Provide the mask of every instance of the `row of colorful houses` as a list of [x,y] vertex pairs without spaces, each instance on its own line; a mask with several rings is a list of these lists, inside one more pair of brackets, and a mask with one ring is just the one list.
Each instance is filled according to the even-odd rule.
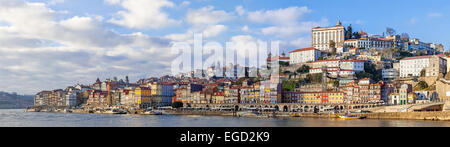
[[207,104],[211,103],[218,104],[227,104],[250,103],[281,103],[281,83],[274,82],[269,80],[270,81],[262,81],[256,82],[248,81],[244,81],[242,85],[234,85],[230,83],[222,83],[201,85],[197,84],[192,84],[180,85],[175,91],[176,95],[174,96],[173,101],[182,102],[186,104]]
[[148,82],[136,84],[132,84],[123,82],[115,81],[107,79],[104,83],[97,79],[95,83],[90,86],[76,85],[78,86],[71,86],[64,90],[42,91],[35,95],[34,106],[57,106],[72,107],[76,106],[97,107],[120,106],[143,108],[147,108],[153,106],[168,106],[172,104],[172,99],[175,94],[173,88],[174,84],[166,82]]

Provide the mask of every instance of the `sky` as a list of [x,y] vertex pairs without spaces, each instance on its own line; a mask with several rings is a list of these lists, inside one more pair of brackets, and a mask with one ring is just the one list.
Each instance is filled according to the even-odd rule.
[[171,45],[175,42],[192,42],[194,33],[202,33],[204,41],[231,42],[246,45],[241,42],[264,41],[280,41],[280,51],[288,52],[298,48],[309,47],[311,43],[311,28],[318,26],[333,26],[339,19],[346,26],[351,24],[354,30],[363,30],[371,34],[382,34],[387,27],[393,28],[399,33],[406,33],[425,42],[444,44],[446,50],[450,43],[450,1],[444,0],[425,1],[421,0],[382,0],[372,1],[350,0],[190,0],[33,0],[0,0],[0,91],[17,92],[23,94],[34,94],[42,90],[61,89],[78,83],[85,84],[93,83],[98,76],[102,80],[116,76],[120,79],[128,75],[131,81],[154,76],[159,76],[171,73],[171,62],[179,55],[171,53]]

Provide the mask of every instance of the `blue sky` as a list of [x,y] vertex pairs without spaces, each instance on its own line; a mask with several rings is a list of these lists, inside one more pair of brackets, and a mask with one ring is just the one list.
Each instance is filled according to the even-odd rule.
[[[198,9],[208,6],[213,6],[217,10],[222,10],[232,13],[237,6],[242,6],[247,11],[254,11],[282,9],[295,6],[300,7],[305,6],[312,11],[299,21],[318,21],[321,19],[327,19],[330,25],[340,19],[345,25],[352,24],[356,30],[362,29],[373,34],[382,34],[386,27],[394,28],[399,33],[409,33],[412,37],[416,37],[426,42],[431,42],[442,43],[449,47],[450,42],[446,40],[448,34],[443,32],[449,32],[450,28],[446,27],[450,22],[449,16],[450,6],[448,1],[444,0],[422,1],[424,0],[380,0],[376,1],[346,0],[264,0],[233,0],[229,1],[221,0],[191,0],[189,6],[179,6],[187,0],[171,0],[176,6],[173,8],[164,8],[164,11],[169,14],[171,18],[183,20],[188,9]],[[50,5],[49,7],[56,10],[69,11],[67,17],[79,15],[93,14],[102,16],[109,20],[116,12],[122,9],[120,6],[107,4],[102,0],[61,0],[60,3]],[[143,32],[150,35],[161,36],[174,33],[182,33],[188,29],[189,25],[183,25],[155,30],[153,29],[131,29],[109,24],[105,24],[110,28],[122,33]],[[265,24],[253,24],[242,19],[238,18],[226,23],[227,26],[233,27],[238,31],[228,31],[222,35],[226,37],[217,38],[218,40],[243,33],[237,30],[244,25],[251,27],[263,27]],[[270,40],[275,38],[270,36],[260,36],[258,37]],[[29,0],[32,2],[49,2],[49,0]]]
[[354,30],[362,29],[370,34],[382,34],[387,26],[393,28],[399,33],[406,33],[425,42],[436,43],[443,43],[446,49],[450,46],[450,18],[450,2],[446,0],[425,1],[421,0],[380,0],[374,1],[356,0],[190,0],[34,0],[0,0],[0,52],[3,56],[0,61],[0,90],[31,94],[44,90],[61,88],[78,83],[89,84],[98,77],[102,79],[109,78],[130,76],[131,80],[170,73],[170,63],[177,56],[169,52],[171,43],[183,41],[188,42],[192,40],[192,33],[202,33],[206,41],[217,41],[224,44],[228,41],[237,43],[249,41],[281,41],[281,50],[286,51],[310,46],[310,31],[312,27],[334,25],[338,19],[346,25],[352,24]]
[[[351,23],[356,29],[363,29],[369,33],[380,34],[384,31],[386,27],[391,27],[397,30],[398,33],[404,32],[428,42],[443,42],[446,46],[450,45],[445,39],[447,34],[442,32],[450,32],[450,27],[447,27],[450,22],[449,16],[450,6],[448,1],[444,0],[422,1],[424,0],[380,0],[376,1],[346,0],[258,0],[233,0],[229,1],[221,0],[192,0],[189,6],[182,8],[178,8],[166,9],[168,14],[172,17],[178,19],[184,19],[187,9],[198,9],[207,6],[213,6],[218,10],[224,10],[228,12],[233,12],[236,6],[242,6],[248,11],[271,10],[281,9],[296,6],[300,7],[305,6],[314,11],[305,16],[305,20],[318,20],[325,18],[329,20],[331,26],[335,21],[339,19],[347,25]],[[65,2],[50,6],[56,10],[68,10],[73,15],[95,14],[104,16],[105,18],[109,18],[117,11],[121,9],[120,6],[112,6],[107,4],[102,0],[65,0]],[[110,25],[109,27],[124,33],[129,33],[135,31],[142,31],[149,34],[162,35],[172,33],[182,32],[188,29],[186,25],[158,30],[134,30],[126,29]],[[257,26],[244,21],[236,20],[227,24],[236,27],[242,25]],[[176,4],[180,5],[185,0],[171,0]],[[32,0],[36,1],[46,2],[46,0]]]

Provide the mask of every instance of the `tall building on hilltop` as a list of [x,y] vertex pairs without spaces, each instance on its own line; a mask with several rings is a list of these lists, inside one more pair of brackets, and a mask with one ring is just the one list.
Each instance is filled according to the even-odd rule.
[[312,46],[322,51],[328,51],[330,48],[330,42],[333,41],[335,42],[335,46],[337,49],[342,48],[343,48],[345,39],[345,28],[339,20],[336,25],[337,26],[329,27],[316,27],[312,29]]

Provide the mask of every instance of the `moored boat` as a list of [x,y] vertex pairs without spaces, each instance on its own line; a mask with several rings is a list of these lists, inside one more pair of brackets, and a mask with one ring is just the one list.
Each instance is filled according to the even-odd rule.
[[365,117],[356,116],[352,115],[338,115],[339,118],[344,119],[364,119]]
[[141,115],[162,115],[162,112],[148,111],[144,112],[142,112]]
[[149,108],[145,111],[140,113],[142,115],[162,115],[162,112],[160,111],[156,111],[151,108]]
[[124,111],[116,109],[111,109],[113,110],[108,110],[103,113],[105,114],[128,114]]
[[291,113],[291,117],[300,117],[300,114],[298,113]]

